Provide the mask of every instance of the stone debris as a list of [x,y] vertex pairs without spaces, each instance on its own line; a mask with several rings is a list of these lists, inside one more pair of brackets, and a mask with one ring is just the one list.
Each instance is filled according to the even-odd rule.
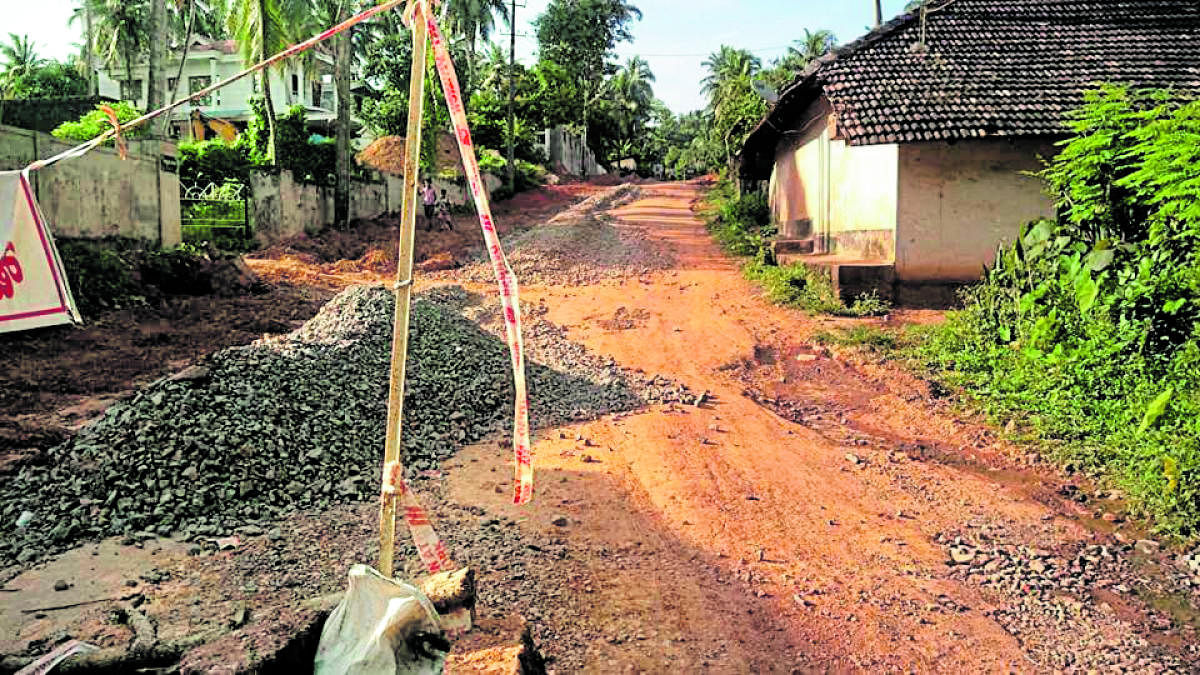
[[[340,293],[300,330],[217,352],[179,378],[164,378],[109,408],[105,415],[71,439],[49,450],[44,463],[23,466],[17,478],[0,484],[0,566],[32,562],[82,541],[140,532],[146,535],[212,540],[247,525],[262,526],[298,509],[323,509],[338,503],[373,499],[378,489],[388,382],[394,297],[382,287],[355,287]],[[426,475],[460,447],[509,428],[512,408],[511,372],[507,345],[465,315],[476,298],[453,286],[424,293],[413,305],[405,398],[404,451],[410,478]],[[535,317],[525,335],[531,358],[528,373],[533,428],[561,425],[662,402],[694,400],[687,388],[666,378],[627,373],[614,363],[566,340],[562,329]],[[497,307],[474,308],[476,315],[496,314],[493,327],[499,326]]]

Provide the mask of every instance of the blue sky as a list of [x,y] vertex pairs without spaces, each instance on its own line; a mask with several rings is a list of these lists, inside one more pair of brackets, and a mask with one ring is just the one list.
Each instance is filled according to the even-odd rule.
[[[620,45],[618,51],[622,59],[638,53],[648,60],[656,76],[655,93],[678,113],[702,107],[705,103],[699,93],[699,80],[705,75],[700,63],[723,43],[750,49],[766,62],[779,57],[793,40],[800,38],[805,28],[812,30],[826,28],[834,31],[840,42],[847,42],[861,35],[873,21],[873,0],[632,0],[643,11],[643,19],[633,25],[634,42]],[[76,0],[42,0],[35,2],[6,1],[16,5],[6,9],[3,33],[30,34],[42,55],[61,59],[76,49],[71,45],[80,41],[81,27],[66,24]],[[530,59],[537,48],[530,21],[544,9],[549,0],[517,0],[526,6],[518,9],[518,51],[524,61]],[[883,0],[885,20],[901,11],[907,0]]]

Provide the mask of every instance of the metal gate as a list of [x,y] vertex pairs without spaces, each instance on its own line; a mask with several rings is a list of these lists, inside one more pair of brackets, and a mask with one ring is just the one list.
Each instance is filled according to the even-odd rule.
[[184,242],[218,242],[225,240],[246,241],[250,236],[248,217],[248,203],[245,186],[239,183],[226,183],[219,185],[211,183],[204,186],[195,185],[185,188],[181,200],[181,232]]

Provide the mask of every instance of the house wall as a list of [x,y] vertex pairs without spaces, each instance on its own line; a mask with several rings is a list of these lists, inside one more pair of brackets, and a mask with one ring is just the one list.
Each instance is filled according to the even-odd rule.
[[[111,148],[98,148],[81,157],[61,161],[30,175],[40,205],[55,236],[90,238],[120,236],[159,244],[166,248],[180,243],[179,181],[174,169],[175,147],[171,144],[147,141],[129,141],[129,156],[124,161]],[[0,170],[22,169],[36,159],[55,155],[75,145],[43,133],[0,125]]]
[[[312,105],[312,79],[321,79],[332,71],[332,66],[319,62],[313,73],[306,73],[301,63],[288,64],[281,70],[269,69],[269,74],[272,97],[278,115],[294,104]],[[209,49],[190,52],[185,65],[178,92],[179,99],[188,96],[190,77],[207,76],[214,83],[240,72],[244,67],[238,55]],[[212,93],[207,105],[183,105],[172,114],[175,119],[186,118],[193,107],[210,114],[232,110],[248,110],[248,100],[254,93],[256,75],[238,80]],[[117,67],[100,71],[98,80],[99,94],[118,99],[123,98],[120,83],[127,78],[124,68]],[[135,105],[144,109],[147,101],[147,66],[143,64],[133,67],[133,79],[142,81]],[[315,106],[333,112],[336,108],[336,91],[331,81],[322,85],[323,105]],[[164,78],[175,78],[179,65],[179,59],[169,60],[164,70]],[[293,73],[298,77],[298,91],[293,91],[291,84]]]
[[1049,140],[996,140],[903,144],[899,149],[899,185],[896,274],[900,282],[956,282],[978,280],[982,267],[992,262],[999,242],[1012,240],[1026,221],[1055,214],[1052,201],[1043,192],[1041,180],[1020,173],[1041,169],[1038,156],[1051,157],[1056,149]]
[[820,249],[845,257],[887,262],[893,260],[897,209],[898,149],[897,145],[851,146],[834,137],[830,106],[823,100],[808,108],[796,130],[778,149],[769,187],[769,196],[772,216],[779,229],[781,238],[796,239],[816,238]]

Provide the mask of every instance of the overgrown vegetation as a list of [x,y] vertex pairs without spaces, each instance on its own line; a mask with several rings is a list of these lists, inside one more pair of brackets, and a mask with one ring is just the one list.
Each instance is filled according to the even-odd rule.
[[[53,136],[64,140],[82,142],[91,140],[113,127],[106,113],[98,107],[83,115],[79,120],[72,122],[64,122],[51,132]],[[141,111],[128,102],[121,101],[109,104],[116,116],[119,123],[123,124],[142,115]],[[139,127],[134,129],[121,132],[125,138],[137,138],[145,135],[145,127]],[[112,144],[111,139],[107,144]]]
[[917,353],[940,379],[963,387],[999,419],[1016,421],[1030,437],[1046,442],[1058,458],[1116,483],[1132,497],[1132,507],[1153,518],[1157,530],[1194,536],[1200,517],[1200,189],[1200,102],[1181,103],[1168,92],[1136,92],[1113,85],[1087,94],[1085,105],[1070,120],[1073,136],[1041,174],[1058,203],[1060,218],[1026,225],[1014,246],[1001,250],[983,283],[965,293],[965,308],[932,332]]
[[139,241],[125,238],[110,238],[102,240],[59,239],[57,244],[77,306],[84,317],[92,317],[108,310],[143,306],[164,296],[206,294],[213,291],[211,253],[186,243],[172,249],[158,250]]
[[777,266],[769,242],[778,232],[772,223],[766,195],[749,193],[738,196],[730,180],[722,179],[708,195],[704,215],[709,231],[726,252],[735,256],[750,258],[743,266],[744,277],[762,285],[769,300],[775,303],[815,313],[825,313],[846,316],[866,316],[883,314],[890,310],[890,305],[875,294],[862,294],[848,306],[839,299],[827,274],[821,270],[800,262]]

